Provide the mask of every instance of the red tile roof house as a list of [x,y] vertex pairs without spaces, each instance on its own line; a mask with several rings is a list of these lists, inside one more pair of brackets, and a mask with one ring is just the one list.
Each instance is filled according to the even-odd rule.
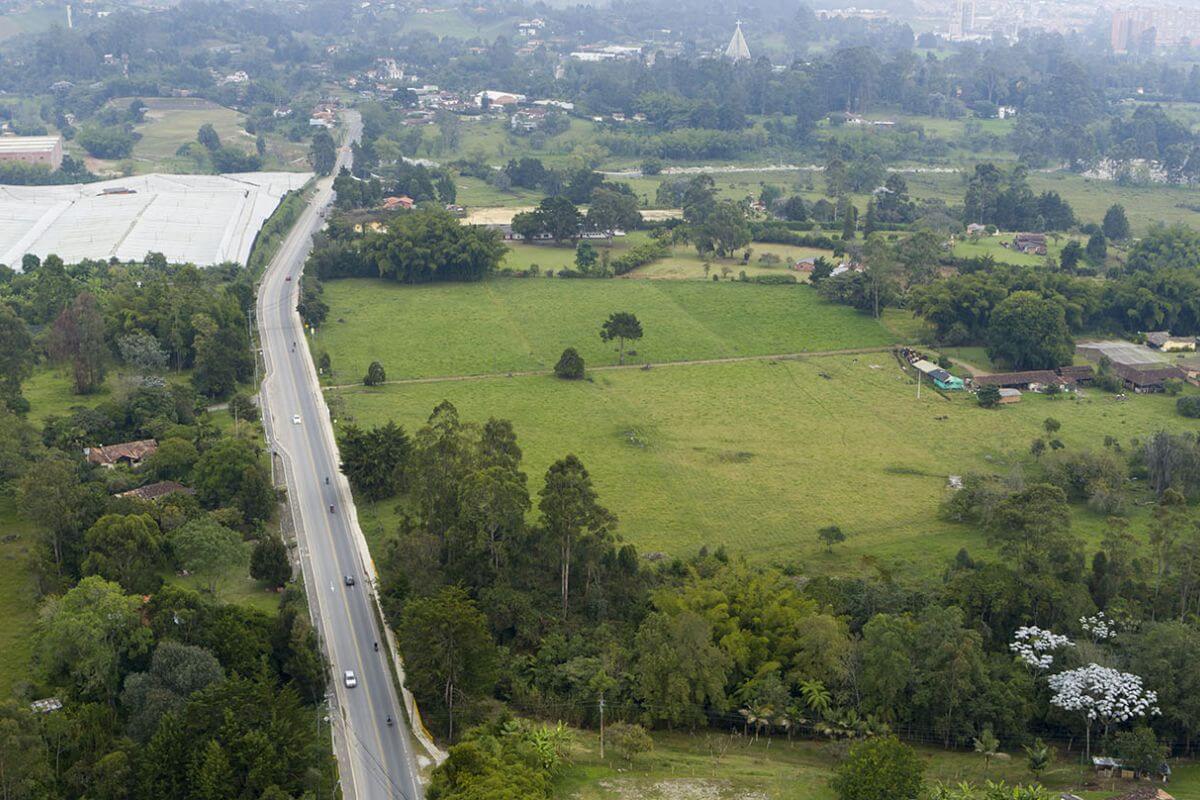
[[115,468],[119,463],[132,467],[140,466],[145,459],[157,452],[157,441],[153,439],[148,439],[105,446],[84,448],[84,455],[89,463],[109,468]]
[[406,196],[396,197],[389,196],[383,200],[382,206],[385,210],[406,209],[412,209],[415,205],[415,201],[411,198]]

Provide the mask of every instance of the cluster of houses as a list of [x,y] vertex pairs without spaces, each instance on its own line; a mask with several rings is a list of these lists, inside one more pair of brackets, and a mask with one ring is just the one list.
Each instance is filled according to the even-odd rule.
[[[1126,390],[1141,394],[1163,392],[1171,381],[1200,384],[1200,361],[1182,361],[1182,366],[1162,361],[1156,352],[1184,353],[1197,351],[1196,338],[1172,336],[1168,331],[1144,333],[1145,346],[1123,341],[1103,341],[1080,343],[1076,352],[1097,365],[1104,361],[1113,375],[1118,377]],[[1001,404],[1019,403],[1024,392],[1069,392],[1090,384],[1097,378],[1097,367],[1092,364],[1077,364],[1048,369],[976,374],[964,379],[953,375],[918,351],[910,348],[901,348],[899,353],[906,363],[939,389],[951,391],[961,390],[976,391],[985,386],[995,386],[999,391]]]
[[[140,468],[159,449],[156,439],[146,439],[107,445],[83,448],[83,455],[88,463],[108,469],[123,467],[133,470]],[[177,493],[194,494],[194,490],[180,483],[173,481],[160,481],[138,487],[134,489],[117,493],[115,497],[136,499],[151,502]]]

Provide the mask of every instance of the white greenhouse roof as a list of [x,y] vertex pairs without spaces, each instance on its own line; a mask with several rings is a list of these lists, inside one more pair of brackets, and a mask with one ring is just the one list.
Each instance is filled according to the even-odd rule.
[[86,258],[101,259],[140,260],[149,252],[161,252],[170,262],[189,262],[203,267],[231,261],[245,264],[257,232],[287,191],[301,188],[312,173],[258,172],[221,175],[176,175],[154,174],[91,183],[59,186],[0,186],[0,262],[18,269],[23,255],[30,252],[43,257],[54,253],[69,263]]

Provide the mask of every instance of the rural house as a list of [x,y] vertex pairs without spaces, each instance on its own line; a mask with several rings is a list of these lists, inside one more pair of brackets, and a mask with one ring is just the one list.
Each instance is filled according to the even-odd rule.
[[1031,370],[1027,371],[978,375],[972,378],[973,384],[978,387],[990,385],[1002,388],[1018,389],[1025,391],[1039,391],[1050,385],[1063,385],[1071,382],[1051,370]]
[[148,439],[105,446],[84,448],[83,454],[89,463],[107,468],[113,468],[120,464],[132,467],[139,467],[145,459],[157,452],[157,441],[153,439]]
[[1196,337],[1181,337],[1171,336],[1169,332],[1163,331],[1144,333],[1146,343],[1148,347],[1165,352],[1196,351]]
[[1037,233],[1017,233],[1013,241],[1012,249],[1023,254],[1044,256],[1048,253],[1046,235]]
[[913,367],[933,381],[938,388],[946,390],[963,390],[965,385],[962,379],[952,375],[948,371],[925,359],[919,359],[911,362]]
[[1022,398],[1022,392],[1014,388],[999,388],[999,404],[1012,404],[1020,402]]

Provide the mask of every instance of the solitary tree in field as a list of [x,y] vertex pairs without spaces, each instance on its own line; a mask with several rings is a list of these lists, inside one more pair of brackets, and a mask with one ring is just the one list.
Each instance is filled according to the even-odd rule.
[[1122,241],[1130,237],[1130,227],[1124,207],[1118,204],[1109,208],[1104,217],[1102,227],[1103,234],[1110,240]]
[[381,363],[377,361],[373,361],[369,366],[366,374],[363,379],[364,386],[376,386],[380,385],[386,381],[386,373]]
[[574,380],[583,379],[585,371],[584,360],[574,348],[568,347],[563,352],[554,369],[555,375],[561,379]]
[[601,338],[605,343],[616,339],[619,344],[619,363],[623,364],[624,349],[626,341],[635,341],[642,338],[643,332],[641,324],[634,314],[627,312],[614,312],[602,326],[600,333]]
[[828,552],[832,552],[833,545],[846,541],[846,534],[836,525],[831,525],[821,528],[818,532],[818,537],[825,545]]

